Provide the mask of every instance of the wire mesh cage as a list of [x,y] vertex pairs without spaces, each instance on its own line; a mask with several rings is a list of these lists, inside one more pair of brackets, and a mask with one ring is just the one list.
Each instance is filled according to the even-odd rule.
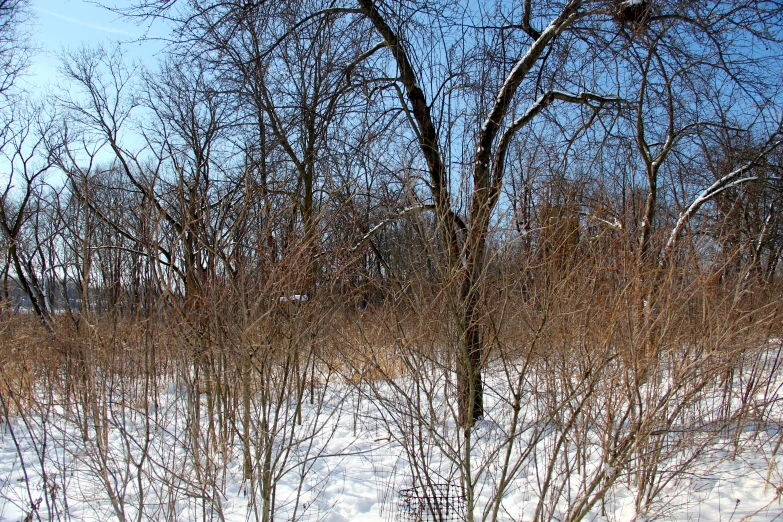
[[402,489],[399,493],[398,512],[400,522],[462,522],[466,520],[466,506],[465,495],[459,486],[451,484],[427,484],[406,489]]

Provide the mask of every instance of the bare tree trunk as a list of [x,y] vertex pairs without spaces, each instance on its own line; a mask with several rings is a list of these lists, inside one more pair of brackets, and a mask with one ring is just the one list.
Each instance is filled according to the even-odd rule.
[[483,384],[481,372],[483,360],[483,342],[480,322],[477,317],[478,300],[475,285],[480,284],[477,277],[466,276],[463,282],[461,295],[465,308],[462,320],[464,329],[459,344],[459,352],[456,360],[459,425],[465,427],[471,426],[484,415],[483,400]]

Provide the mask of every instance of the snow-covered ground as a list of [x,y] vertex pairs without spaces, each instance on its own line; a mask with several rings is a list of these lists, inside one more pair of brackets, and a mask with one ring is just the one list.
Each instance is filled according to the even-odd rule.
[[[42,392],[35,403],[14,402],[14,397],[4,397],[4,411],[18,412],[0,426],[0,520],[216,520],[239,521],[263,519],[264,473],[259,470],[250,481],[243,478],[243,443],[239,404],[224,404],[222,418],[211,422],[205,412],[207,399],[201,396],[199,425],[193,424],[193,402],[181,382],[168,382],[149,394],[128,393],[139,384],[112,380],[88,412],[74,395],[66,405],[61,394]],[[602,433],[575,431],[563,440],[556,420],[545,421],[523,408],[516,429],[502,378],[488,376],[486,417],[471,431],[470,472],[475,484],[475,519],[490,519],[497,505],[497,520],[533,520],[535,516],[560,521],[578,503],[587,483],[607,484],[606,492],[586,512],[585,520],[769,521],[783,519],[783,465],[772,456],[781,435],[777,428],[735,427],[703,440],[697,435],[671,438],[670,456],[658,462],[659,470],[649,481],[660,488],[643,513],[637,509],[638,465],[625,465],[614,475],[601,455]],[[267,469],[267,505],[274,505],[274,520],[385,521],[398,519],[399,490],[413,485],[413,476],[459,485],[466,475],[466,441],[453,422],[453,406],[439,391],[449,388],[437,379],[415,382],[403,377],[394,382],[364,384],[358,388],[339,379],[304,394],[300,413],[292,393],[253,398],[252,465],[258,470]],[[543,487],[549,470],[552,486]]]

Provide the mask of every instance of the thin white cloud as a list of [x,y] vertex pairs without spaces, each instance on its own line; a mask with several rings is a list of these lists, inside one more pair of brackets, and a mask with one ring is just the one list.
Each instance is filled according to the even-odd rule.
[[33,6],[35,10],[62,20],[85,27],[104,32],[115,34],[121,34],[129,36],[136,36],[129,32],[121,29],[116,29],[111,27],[93,24],[74,18],[63,15],[38,6]]

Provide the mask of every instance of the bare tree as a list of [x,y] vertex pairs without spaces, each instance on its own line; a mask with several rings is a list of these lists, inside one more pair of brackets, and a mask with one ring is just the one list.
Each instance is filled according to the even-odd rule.
[[3,110],[7,110],[7,105],[13,89],[19,78],[24,72],[28,65],[32,49],[29,43],[27,32],[29,27],[26,23],[30,15],[29,10],[29,0],[0,0],[0,97],[3,101]]
[[28,105],[16,108],[4,131],[4,142],[0,145],[3,157],[9,169],[7,182],[0,197],[0,227],[9,243],[8,256],[14,267],[17,281],[28,298],[33,310],[47,329],[51,329],[51,305],[46,296],[44,266],[39,263],[46,259],[35,260],[41,246],[36,220],[45,217],[38,214],[43,197],[44,177],[54,164],[53,156],[47,153],[48,141],[53,139],[55,129],[50,118],[39,108]]
[[[342,7],[313,2],[291,9],[252,4],[242,7],[213,3],[189,7],[176,2],[138,3],[122,12],[128,14],[169,17],[177,22],[177,40],[190,46],[207,38],[213,61],[222,51],[233,57],[225,73],[254,78],[265,71],[257,96],[278,142],[301,171],[299,177],[304,187],[303,217],[309,214],[312,139],[296,154],[290,136],[312,136],[315,127],[303,120],[305,132],[283,129],[281,115],[292,105],[284,93],[268,81],[277,70],[301,72],[288,50],[310,31],[326,32],[335,19],[346,18],[345,27],[373,29],[377,42],[335,34],[328,37],[354,53],[345,71],[362,79],[353,86],[365,93],[367,107],[374,107],[378,115],[397,113],[408,129],[390,125],[384,131],[418,147],[417,168],[426,173],[411,185],[412,199],[434,205],[440,246],[441,280],[447,290],[458,336],[455,363],[460,376],[461,422],[466,428],[482,415],[481,371],[487,348],[481,334],[488,320],[481,312],[490,235],[498,217],[497,207],[507,182],[505,173],[508,152],[523,147],[522,135],[528,128],[540,133],[550,123],[560,127],[550,136],[564,136],[569,145],[562,151],[564,166],[588,136],[585,132],[607,113],[623,112],[622,120],[610,119],[604,127],[604,137],[635,144],[641,162],[631,168],[630,177],[640,176],[646,186],[640,219],[637,255],[640,263],[649,259],[656,215],[661,205],[660,172],[675,172],[678,158],[692,146],[691,136],[712,125],[726,125],[719,110],[702,97],[711,80],[724,79],[741,91],[749,82],[737,50],[751,41],[777,45],[772,29],[778,21],[777,7],[743,2],[684,6],[674,2],[640,2],[569,1],[511,6],[468,12],[450,4],[423,2],[400,6],[369,0],[360,0],[354,5]],[[325,116],[340,92],[341,83],[323,82],[325,106],[299,92],[309,115],[320,110]],[[763,107],[772,90],[744,88],[748,103]],[[260,13],[281,25],[258,24]],[[254,45],[234,46],[229,38]]]

